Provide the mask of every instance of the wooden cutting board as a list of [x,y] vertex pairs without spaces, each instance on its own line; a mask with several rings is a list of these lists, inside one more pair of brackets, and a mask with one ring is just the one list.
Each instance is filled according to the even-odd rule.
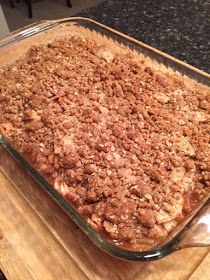
[[32,180],[27,173],[24,177],[19,176],[20,172],[19,167],[7,162],[5,157],[0,148],[0,268],[9,280],[85,280],[138,280],[142,279],[147,280],[179,280],[183,279],[198,280],[210,280],[210,248],[191,248],[182,250],[172,254],[160,260],[152,262],[140,262],[136,263],[128,262],[111,257],[97,248],[71,220],[57,204]]

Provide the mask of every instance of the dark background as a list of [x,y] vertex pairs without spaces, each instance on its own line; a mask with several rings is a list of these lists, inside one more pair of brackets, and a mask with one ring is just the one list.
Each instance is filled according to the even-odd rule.
[[111,27],[161,50],[194,66],[203,70],[209,73],[210,65],[209,55],[210,45],[210,30],[209,26],[210,18],[210,6],[206,0],[132,0],[108,0],[96,6],[78,14],[78,15],[92,18]]

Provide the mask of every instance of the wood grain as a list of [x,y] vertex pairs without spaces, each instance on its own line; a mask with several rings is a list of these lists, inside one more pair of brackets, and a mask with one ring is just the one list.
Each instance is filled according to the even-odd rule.
[[[144,266],[141,269],[135,276],[132,280],[137,280],[141,279],[150,280],[163,280],[161,279],[168,280],[179,280],[188,279],[193,271],[198,267],[200,263],[205,257],[209,250],[209,248],[189,248],[172,254],[160,260],[153,262],[148,263]],[[209,277],[210,275],[210,269],[209,271]],[[196,278],[199,279],[201,278]]]
[[0,240],[0,264],[5,275],[7,275],[7,278],[16,280],[23,279],[29,279],[33,280],[35,279],[27,267],[24,261],[17,254],[12,244],[10,244],[8,240],[4,237]]
[[156,279],[177,280],[183,280],[188,279],[192,280],[199,279],[205,280],[210,278],[210,270],[208,266],[209,260],[209,248],[191,248],[179,251],[157,261],[145,263],[136,263],[128,262],[111,257],[96,247],[80,229],[76,226],[59,206],[54,201],[11,157],[8,157],[7,153],[0,147],[0,268],[9,280],[29,279],[36,280],[46,279],[73,280],[95,280],[107,280],[111,279],[116,280],[139,280],[143,279],[150,280]]
[[203,280],[209,280],[210,278],[210,249],[209,252],[206,256],[202,261],[200,264],[195,270],[189,279],[190,280],[198,280],[196,279]]
[[[80,269],[86,274],[89,279],[117,279],[128,279],[132,278],[139,268],[141,264],[137,263],[131,263],[115,259],[98,249],[70,219],[64,212],[34,180],[32,180],[31,176],[24,171],[19,164],[17,164],[10,156],[9,158],[5,151],[0,149],[1,158],[0,159],[0,170],[7,174],[13,184],[10,184],[11,196],[18,195],[20,191],[27,202],[36,214],[42,220],[45,225],[54,236],[62,245],[75,262],[79,265]],[[15,185],[18,191],[12,186]],[[121,273],[119,276],[119,270]]]
[[[1,250],[0,264],[3,271],[9,279],[43,279],[43,274],[45,280],[58,279],[74,279],[73,275],[77,275],[81,279],[87,279],[65,250],[54,237],[24,199],[20,195],[12,186],[4,176],[0,172],[0,180],[1,184],[0,193],[0,223],[3,234],[0,245]],[[18,269],[14,269],[15,266]]]

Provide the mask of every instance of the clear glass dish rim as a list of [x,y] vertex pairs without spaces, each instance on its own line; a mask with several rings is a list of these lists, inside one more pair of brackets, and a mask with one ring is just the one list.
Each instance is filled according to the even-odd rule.
[[[71,204],[71,203],[64,198],[54,189],[52,185],[48,183],[42,175],[32,167],[30,163],[24,159],[18,151],[12,147],[10,143],[0,134],[0,144],[17,160],[24,166],[25,170],[29,172],[42,188],[44,188],[48,193],[64,210],[70,217],[97,246],[107,253],[114,256],[128,260],[135,261],[155,260],[165,256],[179,249],[178,245],[184,232],[188,230],[188,227],[199,214],[202,209],[210,202],[210,197],[205,203],[191,218],[181,231],[168,242],[162,246],[148,251],[138,252],[140,251],[130,251],[117,246],[105,239],[91,227],[90,227],[86,221],[76,210]],[[189,70],[202,77],[206,80],[210,78],[209,74],[186,63],[152,47],[148,45],[121,33],[115,30],[97,22],[91,19],[79,17],[72,17],[58,20],[44,20],[25,27],[0,38],[0,49],[8,46],[29,37],[48,30],[59,25],[60,24],[70,22],[84,22],[91,25],[96,28],[100,28],[111,33],[140,46],[146,50],[153,52],[159,56],[163,56],[164,58]]]

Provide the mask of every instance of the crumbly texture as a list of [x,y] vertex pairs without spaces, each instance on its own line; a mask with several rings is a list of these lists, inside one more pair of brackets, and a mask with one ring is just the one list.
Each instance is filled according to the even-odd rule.
[[210,162],[209,131],[210,95],[204,94],[189,88],[172,75],[158,73],[145,66],[144,61],[138,61],[132,53],[116,54],[93,41],[74,36],[60,39],[49,44],[31,47],[26,56],[0,71],[0,131],[58,191],[76,207],[79,212],[94,229],[120,245],[133,250],[147,250],[165,238],[186,216],[199,202],[202,198],[210,194]]

